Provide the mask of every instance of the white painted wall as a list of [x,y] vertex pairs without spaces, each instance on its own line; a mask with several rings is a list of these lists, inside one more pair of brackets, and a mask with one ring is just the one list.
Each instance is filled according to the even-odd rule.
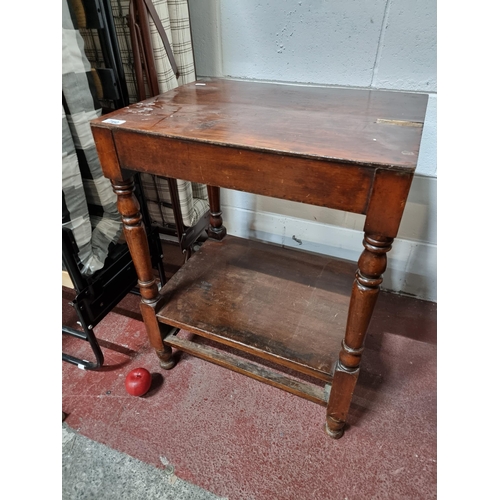
[[[384,276],[384,288],[436,301],[437,268],[436,195],[437,174],[436,131],[437,112],[436,99],[436,0],[267,0],[189,0],[197,77],[221,77],[307,84],[374,88],[429,93],[429,101],[417,169],[398,236],[389,255],[388,268]],[[362,248],[364,216],[222,189],[223,216],[229,233],[357,261]]]

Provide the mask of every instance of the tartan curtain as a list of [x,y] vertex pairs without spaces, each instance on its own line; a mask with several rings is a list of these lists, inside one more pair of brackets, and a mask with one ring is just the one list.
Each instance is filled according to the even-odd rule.
[[116,196],[113,191],[109,180],[104,177],[97,154],[89,123],[93,119],[101,116],[101,108],[97,98],[89,61],[85,56],[83,40],[76,26],[76,20],[67,0],[63,0],[62,5],[62,187],[62,226],[71,229],[78,247],[77,257],[82,274],[90,275],[103,267],[110,246],[118,241],[122,232],[121,218],[116,205]]

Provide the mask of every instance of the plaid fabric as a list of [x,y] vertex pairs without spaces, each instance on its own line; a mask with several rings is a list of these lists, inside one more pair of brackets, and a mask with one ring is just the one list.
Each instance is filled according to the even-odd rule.
[[134,66],[134,59],[132,49],[130,33],[128,22],[130,0],[111,0],[110,2],[113,15],[113,20],[115,25],[115,29],[118,41],[127,88],[130,103],[135,103],[138,99],[137,83]]
[[79,267],[84,275],[89,275],[103,267],[110,245],[117,242],[122,232],[121,219],[116,206],[116,196],[113,192],[110,182],[103,175],[90,127],[89,121],[102,115],[97,99],[89,62],[84,53],[84,42],[77,29],[74,16],[66,0],[63,4],[62,29],[62,84],[63,98],[62,121],[62,226],[71,229],[78,247]]
[[[184,84],[192,82],[196,79],[192,46],[188,5],[187,0],[152,0],[170,42],[181,77],[177,79],[171,68],[162,40],[151,17],[149,19],[151,38],[160,92],[162,93]],[[130,0],[110,0],[111,8],[125,76],[130,103],[135,103],[138,99],[137,85],[128,20]],[[151,176],[141,174],[148,210],[152,223],[162,226],[174,223],[173,209],[164,205],[171,202],[167,180],[157,177],[155,181]],[[177,180],[183,223],[188,227],[192,227],[209,208],[206,186],[185,181]],[[93,68],[105,67],[98,36],[95,30],[81,30],[85,43],[85,52]],[[146,96],[151,97],[145,77]]]
[[[189,14],[187,0],[152,0],[170,42],[180,74],[179,81],[174,75],[170,65],[160,36],[154,23],[150,17],[150,24],[151,36],[160,92],[165,92],[180,85],[194,81],[195,77],[194,58],[192,48]],[[130,0],[110,0],[110,3],[124,71],[130,103],[137,103],[137,86],[128,20]],[[96,30],[80,27],[80,33],[84,41],[84,50],[92,68],[105,68],[105,64],[99,38]]]
[[[175,223],[174,215],[172,210],[168,205],[172,203],[167,179],[149,174],[142,174],[141,179],[144,192],[147,200],[152,200],[148,205],[148,211],[152,223],[163,226]],[[190,227],[198,221],[208,209],[207,196],[207,189],[205,185],[183,181],[177,181],[178,191],[183,223],[185,226]]]
[[[149,18],[152,45],[160,92],[162,93],[182,85],[196,80],[187,0],[151,0],[161,21],[171,45],[180,75],[178,80],[173,72],[160,36],[153,20]],[[181,180],[177,181],[183,223],[189,227],[195,225],[199,218],[209,209],[207,191],[206,186]],[[156,223],[164,225],[174,221],[172,210],[162,203],[171,201],[167,181],[158,177],[155,182],[143,174],[142,176],[149,214]]]
[[152,0],[171,45],[180,75],[178,80],[173,72],[160,36],[153,20],[149,18],[152,45],[160,92],[162,93],[184,84],[193,82],[196,78],[195,74],[194,61],[191,38],[189,14],[187,0]]

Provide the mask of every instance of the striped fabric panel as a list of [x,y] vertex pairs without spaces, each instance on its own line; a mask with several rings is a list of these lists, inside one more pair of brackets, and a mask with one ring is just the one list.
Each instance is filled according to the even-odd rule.
[[113,192],[110,182],[103,175],[90,127],[89,121],[102,115],[97,99],[89,61],[85,56],[83,39],[76,27],[67,0],[63,3],[62,32],[62,88],[63,92],[62,141],[62,185],[63,207],[63,226],[72,230],[78,249],[79,266],[84,275],[90,275],[103,267],[110,246],[118,241],[122,231],[121,219],[116,206],[116,196]]

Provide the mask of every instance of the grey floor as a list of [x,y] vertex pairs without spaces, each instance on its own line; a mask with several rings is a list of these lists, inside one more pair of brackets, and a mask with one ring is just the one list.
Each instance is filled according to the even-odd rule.
[[222,498],[187,482],[177,477],[173,468],[165,462],[165,469],[161,470],[89,439],[77,433],[63,423],[62,428],[62,500],[69,500],[77,499],[86,500],[96,499],[103,500],[205,500],[221,500]]

